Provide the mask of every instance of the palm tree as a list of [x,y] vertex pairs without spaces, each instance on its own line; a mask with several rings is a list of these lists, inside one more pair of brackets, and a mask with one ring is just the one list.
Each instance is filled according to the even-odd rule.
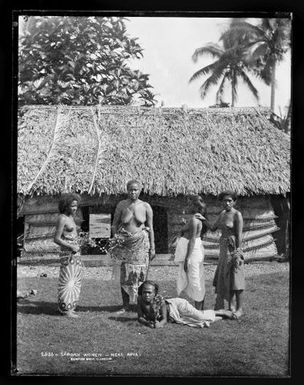
[[223,38],[237,41],[241,38],[243,42],[243,48],[248,50],[245,61],[249,66],[255,68],[255,72],[266,84],[271,86],[271,110],[274,111],[275,95],[275,85],[276,67],[277,63],[283,60],[285,54],[290,47],[290,36],[291,24],[289,19],[285,18],[263,18],[258,25],[254,25],[248,22],[244,19],[233,19],[229,29],[223,34]]
[[231,82],[232,101],[231,106],[234,107],[237,96],[237,90],[238,80],[242,79],[257,100],[258,98],[258,92],[252,83],[246,72],[247,72],[251,69],[243,59],[245,52],[241,40],[237,41],[229,35],[226,36],[221,38],[223,45],[214,44],[210,43],[203,47],[196,49],[192,57],[193,61],[196,62],[200,56],[208,54],[216,59],[213,63],[206,66],[194,73],[188,82],[191,82],[199,78],[204,75],[210,75],[200,87],[200,93],[203,100],[211,86],[216,85],[221,81],[216,96],[216,103],[222,103],[222,98],[226,83]]

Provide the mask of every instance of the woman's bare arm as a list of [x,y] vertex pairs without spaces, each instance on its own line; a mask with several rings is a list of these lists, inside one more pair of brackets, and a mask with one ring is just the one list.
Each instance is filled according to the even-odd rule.
[[222,213],[219,215],[215,223],[213,224],[210,223],[202,214],[198,213],[197,213],[193,216],[198,219],[205,223],[205,224],[210,231],[216,231],[218,227],[222,214]]
[[191,219],[189,223],[188,228],[189,239],[187,251],[184,263],[184,269],[186,273],[188,270],[188,261],[193,251],[195,245],[196,239],[197,230],[198,224],[198,219],[192,218]]
[[243,225],[243,221],[242,214],[238,211],[237,210],[234,219],[235,230],[236,244],[236,248],[241,248],[242,246],[242,239]]
[[153,212],[151,207],[150,204],[146,203],[146,224],[148,228],[149,226],[149,232],[150,250],[150,260],[154,259],[155,255],[155,242],[154,237],[153,218]]
[[112,224],[111,229],[112,236],[114,236],[117,232],[121,220],[121,216],[123,205],[122,201],[118,203],[115,210]]
[[155,322],[155,328],[159,328],[164,326],[167,322],[167,309],[165,301],[163,301],[160,312],[161,314],[161,320]]

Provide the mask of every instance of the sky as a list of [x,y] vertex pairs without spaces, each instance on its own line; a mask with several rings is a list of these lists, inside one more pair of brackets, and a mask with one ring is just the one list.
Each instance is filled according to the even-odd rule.
[[[189,84],[190,77],[199,69],[211,63],[214,59],[210,56],[200,57],[195,64],[191,58],[196,48],[202,47],[209,43],[219,43],[220,34],[228,27],[229,19],[225,18],[159,17],[128,17],[126,24],[127,32],[130,37],[138,37],[137,41],[143,49],[144,58],[131,63],[132,67],[150,75],[150,83],[154,88],[153,92],[157,95],[158,107],[162,101],[165,107],[180,107],[184,105],[190,108],[198,108],[207,107],[215,104],[215,95],[218,87],[211,88],[205,99],[201,99],[199,89],[201,85],[207,77],[198,79]],[[275,112],[279,115],[284,114],[289,103],[291,90],[291,61],[289,52],[284,60],[277,68],[276,78],[277,82],[276,89]],[[246,86],[240,83],[238,90],[238,99],[235,106],[237,107],[262,105],[260,106],[270,107],[270,87],[266,85],[255,77],[248,75],[259,92],[260,98],[258,103]],[[224,101],[231,104],[231,93],[228,89],[224,96]]]
[[[218,43],[222,32],[228,28],[230,19],[225,18],[163,17],[128,17],[126,23],[127,33],[131,38],[136,37],[138,42],[143,49],[144,58],[132,60],[129,66],[150,75],[149,80],[158,101],[157,106],[162,103],[164,107],[180,107],[184,105],[190,108],[198,108],[207,107],[216,103],[215,96],[218,87],[211,88],[206,97],[201,99],[199,89],[207,77],[201,78],[189,83],[190,77],[199,69],[209,64],[214,60],[209,56],[201,56],[195,64],[191,57],[196,49],[210,43]],[[276,90],[275,111],[279,116],[286,114],[291,92],[291,58],[289,52],[283,61],[277,67],[276,79],[277,83]],[[262,105],[260,106],[270,107],[270,95],[271,89],[258,79],[249,75],[253,83],[258,90],[260,98],[257,102],[246,86],[240,82],[238,90],[238,98],[235,107]],[[231,104],[231,92],[228,88],[223,100]],[[20,33],[22,30],[23,20],[20,16],[19,21]],[[251,23],[256,23],[259,19],[249,19]]]

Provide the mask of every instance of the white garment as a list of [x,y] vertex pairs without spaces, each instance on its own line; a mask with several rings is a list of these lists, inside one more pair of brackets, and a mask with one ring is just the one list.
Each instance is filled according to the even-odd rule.
[[174,262],[179,263],[179,270],[177,280],[177,292],[178,296],[184,291],[189,297],[198,302],[203,301],[205,294],[204,262],[204,249],[202,243],[201,238],[196,238],[196,239],[193,251],[188,260],[188,270],[187,274],[184,270],[184,262],[187,252],[188,245],[189,241],[187,238],[181,237],[178,241],[175,253],[175,257]]
[[210,322],[214,322],[216,320],[215,311],[213,310],[198,310],[193,306],[186,300],[182,298],[172,298],[164,300],[169,304],[169,315],[172,320],[177,323],[186,325],[194,327],[201,327],[201,328],[210,326]]

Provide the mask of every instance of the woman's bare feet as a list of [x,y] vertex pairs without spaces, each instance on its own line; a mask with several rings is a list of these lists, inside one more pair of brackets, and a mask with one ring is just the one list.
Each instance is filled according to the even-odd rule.
[[234,319],[238,320],[243,314],[243,313],[242,309],[238,309],[238,310],[233,312],[233,319]]
[[219,316],[223,318],[233,319],[233,315],[234,313],[232,311],[223,309],[219,309],[221,310],[216,310],[215,313],[216,316]]
[[77,314],[72,310],[68,311],[64,313],[60,313],[64,316],[70,318],[79,318],[79,315]]
[[117,314],[123,314],[130,311],[130,306],[125,306],[123,307],[119,310],[116,312],[114,313]]

